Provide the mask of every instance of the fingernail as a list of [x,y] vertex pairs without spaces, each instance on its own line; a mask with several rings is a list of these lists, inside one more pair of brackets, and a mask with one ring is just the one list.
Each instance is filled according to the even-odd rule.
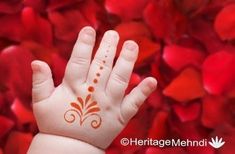
[[157,84],[157,80],[155,78],[151,78],[151,80],[148,85],[152,91],[153,90],[156,88]]
[[117,32],[112,30],[110,30],[106,32],[106,35],[108,35],[108,37],[114,40],[117,40],[118,38],[119,37]]
[[135,42],[131,41],[127,41],[125,44],[126,49],[131,50],[137,50],[138,46]]
[[95,33],[93,29],[94,28],[89,27],[85,27],[84,29],[84,33],[88,35],[93,35]]
[[39,66],[36,62],[32,62],[31,65],[32,70],[33,72],[37,72],[40,71],[40,64]]
[[106,32],[105,33],[103,37],[104,41],[110,45],[113,45],[111,46],[116,45],[117,45],[119,38],[119,36],[117,32],[112,30],[110,30]]
[[95,40],[95,30],[91,27],[87,27],[83,28],[79,34],[79,38],[81,38],[79,40],[87,44],[90,44],[94,42]]

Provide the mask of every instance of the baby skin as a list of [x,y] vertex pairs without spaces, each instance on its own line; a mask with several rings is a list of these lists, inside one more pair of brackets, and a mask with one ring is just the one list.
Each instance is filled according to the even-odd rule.
[[137,112],[140,106],[145,100],[155,89],[157,85],[157,81],[151,77],[146,78],[126,96],[125,91],[128,85],[133,68],[138,55],[138,45],[133,41],[129,40],[124,43],[119,57],[113,68],[113,63],[119,38],[118,33],[112,30],[105,32],[98,49],[92,61],[91,60],[93,48],[95,43],[96,33],[94,29],[90,27],[84,27],[80,32],[67,65],[62,83],[56,87],[54,85],[50,68],[46,63],[38,60],[32,62],[33,78],[33,86],[32,93],[34,114],[39,128],[39,133],[34,137],[27,154],[101,154],[105,153],[105,149],[109,146],[117,135],[122,131],[129,121]]

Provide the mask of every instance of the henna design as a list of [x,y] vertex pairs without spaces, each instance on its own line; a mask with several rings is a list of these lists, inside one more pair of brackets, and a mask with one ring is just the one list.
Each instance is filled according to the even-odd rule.
[[95,84],[99,82],[97,81],[99,80],[95,79],[93,81]]
[[[72,102],[71,101],[70,106],[74,108],[67,110],[64,114],[64,120],[69,123],[73,123],[76,119],[78,115],[80,119],[80,125],[82,125],[84,121],[88,118],[92,116],[94,117],[94,116],[98,119],[93,119],[91,122],[91,127],[95,129],[96,129],[99,127],[100,127],[102,120],[99,114],[97,114],[100,110],[100,109],[96,101],[90,101],[91,99],[91,94],[88,94],[85,100],[85,101],[80,97],[77,98],[77,102]],[[93,93],[95,89],[93,86],[89,86],[87,90],[91,93]],[[94,84],[98,83],[98,79],[96,78],[93,81]],[[100,73],[99,72],[95,74],[98,77],[100,77]],[[104,68],[101,65],[99,69],[101,70]],[[103,64],[107,63],[105,62],[107,61],[103,60]],[[107,58],[107,55],[105,55],[105,58]],[[109,52],[108,49],[107,52]]]
[[93,86],[89,86],[88,89],[89,92],[94,92],[94,90],[95,90]]
[[73,123],[75,120],[77,115],[80,115],[78,111],[74,109],[70,109],[66,111],[64,115],[64,117],[65,121],[69,123]]
[[73,123],[76,119],[78,115],[80,119],[80,125],[82,125],[84,121],[88,118],[92,116],[94,117],[95,115],[96,119],[91,120],[91,127],[95,129],[99,127],[100,127],[102,120],[99,114],[97,114],[100,110],[96,101],[91,101],[91,94],[88,94],[85,100],[85,101],[80,97],[77,98],[77,101],[79,102],[72,102],[71,101],[70,106],[74,108],[68,110],[64,113],[64,117],[65,121],[69,123]]

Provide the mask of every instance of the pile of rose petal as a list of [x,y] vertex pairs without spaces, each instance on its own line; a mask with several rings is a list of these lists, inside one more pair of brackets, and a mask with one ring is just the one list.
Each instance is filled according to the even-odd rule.
[[[31,106],[31,73],[30,64],[32,60],[39,59],[47,62],[52,69],[55,82],[58,86],[63,76],[64,69],[79,31],[84,25],[92,25],[97,31],[97,40],[101,39],[102,34],[109,29],[114,29],[119,32],[121,39],[119,50],[124,40],[131,39],[137,41],[140,46],[140,52],[130,84],[128,91],[136,85],[146,76],[155,76],[158,80],[158,88],[145,103],[137,114],[130,122],[126,128],[117,138],[107,150],[107,154],[157,154],[196,154],[200,153],[207,154],[232,154],[235,150],[235,30],[235,0],[118,0],[23,0],[1,0],[0,5],[0,137],[0,154],[25,154],[33,136],[38,132]],[[164,139],[188,139],[199,140],[205,138],[209,139],[215,135],[222,137],[226,142],[224,146],[217,150],[210,147],[172,147],[162,148],[143,146],[122,146],[119,142],[122,137],[147,139],[145,138]]]

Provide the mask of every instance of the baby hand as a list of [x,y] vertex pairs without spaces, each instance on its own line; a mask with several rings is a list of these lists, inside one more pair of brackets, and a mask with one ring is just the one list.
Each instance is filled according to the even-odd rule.
[[33,99],[33,109],[40,132],[39,134],[46,134],[70,138],[87,143],[98,148],[103,149],[107,148],[116,136],[121,132],[128,122],[136,113],[139,107],[155,88],[157,83],[155,79],[150,77],[145,79],[127,95],[125,97],[125,91],[128,85],[133,68],[138,55],[138,45],[133,41],[126,41],[123,46],[119,57],[113,68],[113,63],[119,38],[117,32],[110,30],[105,33],[93,60],[91,61],[92,52],[95,42],[95,31],[90,27],[85,27],[80,32],[72,53],[71,57],[67,65],[63,81],[58,87],[54,87],[51,71],[49,67],[44,61],[32,61],[33,77],[33,87],[32,91]]

